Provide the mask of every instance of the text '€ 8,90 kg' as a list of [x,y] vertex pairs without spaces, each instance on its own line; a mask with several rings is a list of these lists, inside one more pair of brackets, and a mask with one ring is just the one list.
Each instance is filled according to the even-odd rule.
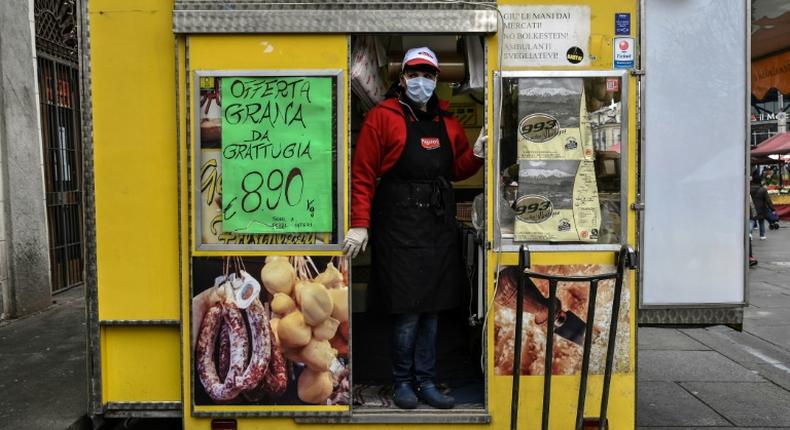
[[[248,172],[241,181],[241,188],[244,192],[241,200],[240,209],[247,213],[258,211],[264,204],[266,209],[276,211],[280,204],[286,204],[291,207],[298,207],[303,199],[305,185],[304,175],[299,167],[293,167],[286,176],[280,169],[273,169],[264,177],[263,173],[256,171]],[[311,200],[306,200],[304,207],[309,213],[312,218],[315,214],[315,208]],[[230,217],[226,214],[226,219]]]
[[333,106],[332,79],[327,77],[241,77],[223,78],[221,84],[222,96],[223,230],[245,233],[327,232],[332,230],[332,193],[326,191],[333,178]]

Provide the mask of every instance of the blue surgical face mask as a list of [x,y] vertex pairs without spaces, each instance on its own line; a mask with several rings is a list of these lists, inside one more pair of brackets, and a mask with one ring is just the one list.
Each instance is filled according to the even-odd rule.
[[415,77],[410,79],[406,79],[407,88],[406,91],[408,97],[413,101],[420,105],[425,105],[433,94],[436,84],[434,80],[423,77]]

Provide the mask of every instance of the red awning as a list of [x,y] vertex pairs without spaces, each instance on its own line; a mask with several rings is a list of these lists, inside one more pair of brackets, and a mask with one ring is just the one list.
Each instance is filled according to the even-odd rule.
[[754,157],[766,156],[776,154],[786,154],[790,153],[790,133],[780,133],[764,141],[751,150],[751,155]]

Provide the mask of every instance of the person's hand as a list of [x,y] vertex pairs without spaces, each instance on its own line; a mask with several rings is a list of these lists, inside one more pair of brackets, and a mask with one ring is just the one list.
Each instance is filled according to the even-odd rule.
[[483,127],[480,132],[480,134],[475,142],[473,148],[473,154],[479,158],[485,158],[486,146],[487,140],[487,136],[485,127]]
[[346,256],[353,259],[359,254],[360,250],[364,253],[368,240],[368,233],[366,228],[350,228],[347,233],[343,245],[343,251]]

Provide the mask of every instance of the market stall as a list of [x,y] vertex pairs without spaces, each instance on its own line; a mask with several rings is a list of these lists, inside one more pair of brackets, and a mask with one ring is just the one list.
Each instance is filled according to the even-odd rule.
[[772,168],[776,166],[776,183],[767,184],[768,191],[775,208],[777,214],[781,219],[790,220],[790,172],[787,167],[790,161],[790,133],[779,133],[764,141],[755,147],[751,149],[752,165],[766,165]]
[[[637,241],[637,96],[640,13],[638,1],[585,0],[577,4],[525,1],[370,1],[363,5],[316,0],[300,2],[177,0],[171,2],[85,1],[87,119],[92,131],[86,155],[95,188],[95,236],[89,310],[91,365],[91,415],[181,417],[186,429],[382,428],[396,424],[450,429],[462,424],[472,428],[634,428],[636,420],[636,256],[630,249]],[[404,51],[430,45],[441,69],[435,90],[454,119],[456,139],[471,144],[484,128],[489,134],[479,173],[455,184],[448,218],[459,221],[463,268],[455,293],[460,305],[439,315],[438,374],[441,389],[456,396],[455,409],[439,410],[423,404],[411,411],[394,407],[390,378],[389,315],[377,312],[369,300],[373,286],[370,250],[351,260],[342,248],[351,224],[351,167],[365,117],[400,76]],[[431,139],[419,143],[426,152],[440,146]]]

